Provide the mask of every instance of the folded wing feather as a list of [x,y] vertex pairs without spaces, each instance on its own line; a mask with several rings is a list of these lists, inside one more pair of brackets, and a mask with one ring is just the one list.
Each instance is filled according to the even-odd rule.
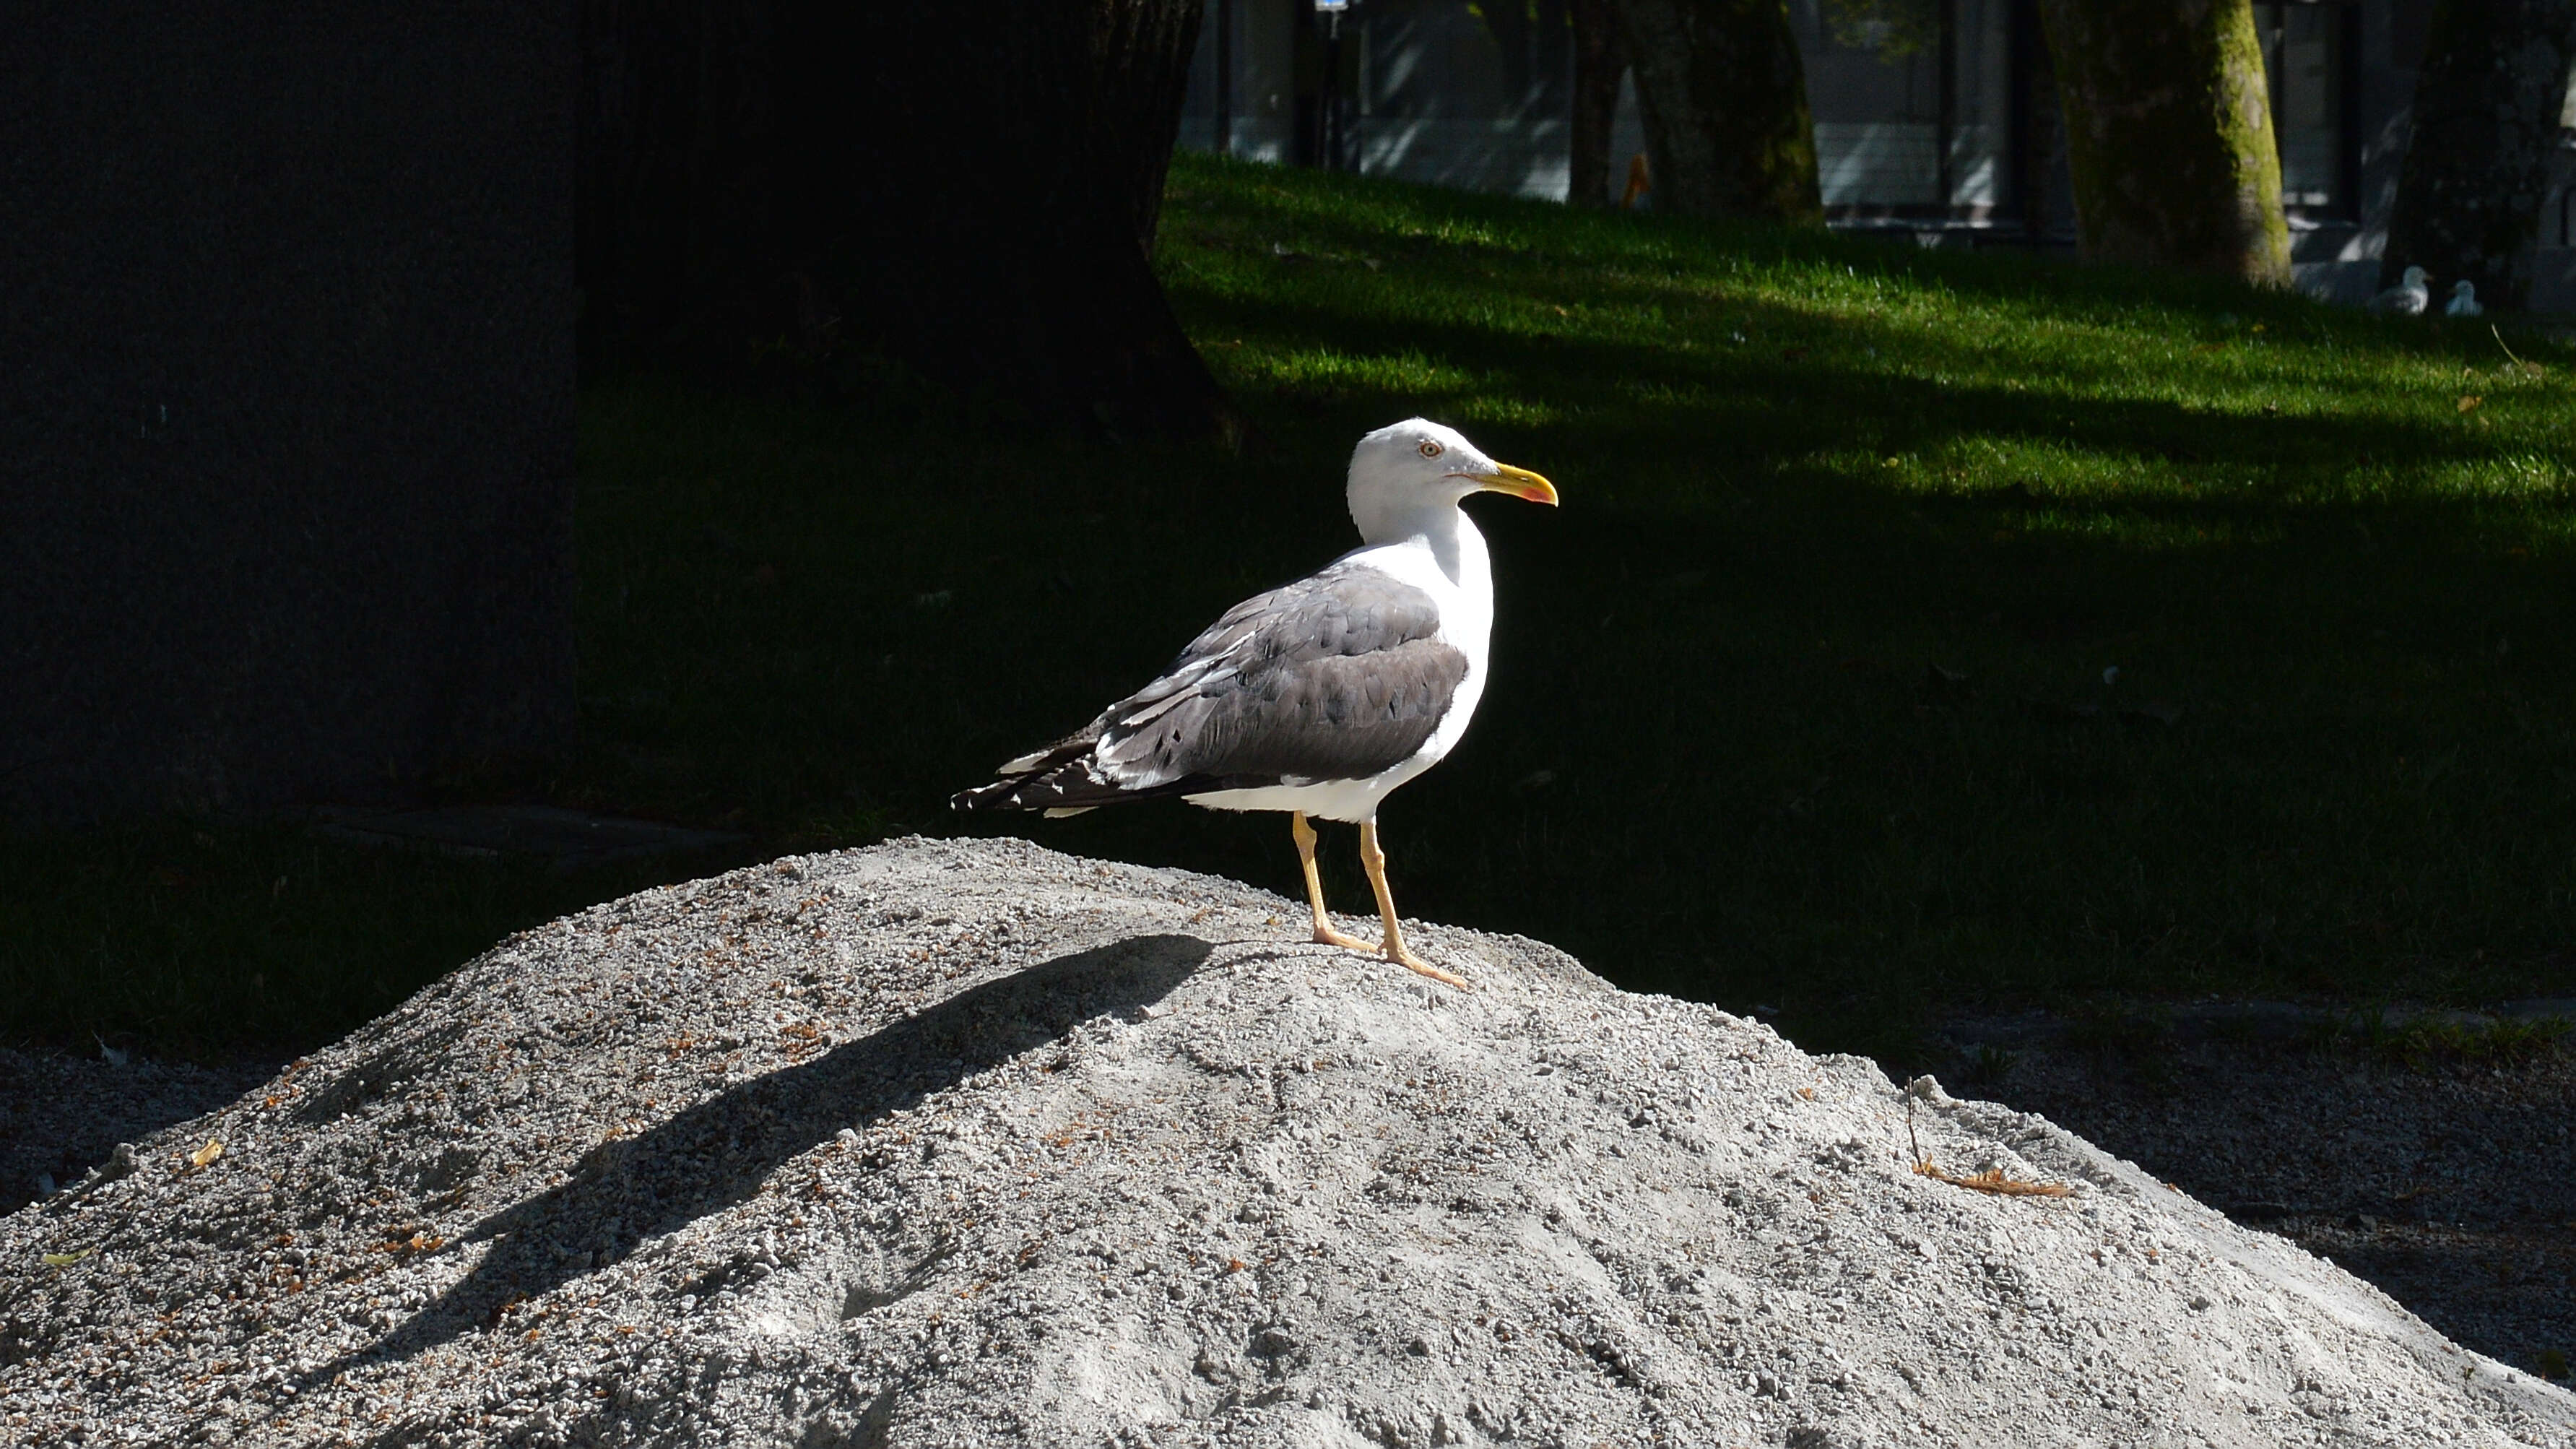
[[1466,656],[1438,637],[1439,611],[1430,594],[1376,569],[1345,563],[1238,604],[1190,644],[1162,675],[1056,745],[1009,762],[996,782],[956,797],[959,808],[1077,809],[1118,800],[1273,785],[1287,779],[1312,781],[1368,778],[1410,758],[1432,736],[1467,673]]

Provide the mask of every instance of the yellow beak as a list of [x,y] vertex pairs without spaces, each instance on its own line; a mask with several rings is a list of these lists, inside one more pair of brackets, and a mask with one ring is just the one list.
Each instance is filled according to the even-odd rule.
[[1530,501],[1555,506],[1559,501],[1556,491],[1549,480],[1537,473],[1510,465],[1496,464],[1492,472],[1467,473],[1462,475],[1478,483],[1483,491],[1501,492]]

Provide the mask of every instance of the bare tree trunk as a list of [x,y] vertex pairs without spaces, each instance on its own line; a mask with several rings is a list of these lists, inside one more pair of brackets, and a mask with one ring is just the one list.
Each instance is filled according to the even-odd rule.
[[2527,299],[2530,259],[2547,187],[2550,153],[2557,144],[2572,47],[2576,47],[2576,4],[2568,0],[2442,0],[2432,14],[2413,104],[2413,138],[2402,167],[2382,270],[2391,281],[2408,265],[2421,265],[2444,284],[2465,278],[2490,303],[2519,307]]
[[1488,3],[1478,7],[1476,12],[1496,45],[1502,69],[1506,105],[1516,114],[1531,101],[1534,77],[1531,53],[1533,16],[1522,0],[1512,0],[1508,3]]
[[1049,424],[1112,437],[1235,438],[1236,417],[1179,327],[1150,267],[1150,251],[1201,0],[1002,0],[971,6],[835,6],[824,0],[584,0],[585,94],[580,213],[585,356],[592,364],[688,362],[728,369],[777,346],[830,348],[842,330],[949,383],[1023,407]]
[[1537,74],[1537,96],[1540,109],[1551,114],[1567,102],[1571,71],[1573,0],[1531,0],[1537,23],[1533,40],[1533,66]]
[[1638,88],[1659,211],[1688,215],[1753,217],[1802,222],[1821,218],[1816,156],[1801,59],[1784,0],[1614,0]]
[[1596,208],[1607,207],[1612,164],[1611,147],[1621,75],[1628,69],[1612,0],[1571,0],[1574,49],[1568,199],[1571,204]]
[[2065,124],[2053,63],[2043,38],[2035,0],[2019,0],[2013,11],[2014,44],[2030,57],[2012,98],[2017,125],[2012,149],[2014,172],[2013,189],[2027,239],[2034,247],[2044,244],[2058,216],[2073,212],[2064,188],[2058,186],[2058,165],[2065,152]]
[[2212,271],[2279,286],[2290,279],[2288,234],[2281,204],[2279,160],[2250,0],[2041,0],[2040,8],[2063,102],[2082,249],[2091,258]]

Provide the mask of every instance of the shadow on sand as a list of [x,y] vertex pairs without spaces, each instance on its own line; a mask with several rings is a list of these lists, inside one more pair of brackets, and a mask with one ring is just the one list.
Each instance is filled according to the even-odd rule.
[[640,1245],[749,1198],[781,1165],[848,1128],[862,1129],[978,1072],[1056,1039],[1078,1023],[1105,1014],[1132,1016],[1167,994],[1205,962],[1211,943],[1188,935],[1139,936],[1059,958],[978,985],[817,1058],[726,1089],[636,1136],[605,1142],[577,1164],[572,1180],[493,1214],[459,1237],[459,1244],[489,1240],[491,1249],[456,1286],[375,1343],[323,1366],[304,1378],[311,1387],[362,1364],[409,1357],[496,1322],[507,1306],[624,1259]]

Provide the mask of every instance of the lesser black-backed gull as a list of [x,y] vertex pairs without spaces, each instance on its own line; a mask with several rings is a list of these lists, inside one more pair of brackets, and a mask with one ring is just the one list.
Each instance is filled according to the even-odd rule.
[[[1543,476],[1492,461],[1457,431],[1417,418],[1367,434],[1351,456],[1346,497],[1363,545],[1307,577],[1237,604],[1187,646],[1162,675],[1060,742],[1002,765],[997,781],[953,797],[956,809],[1035,809],[1066,815],[1121,801],[1174,796],[1214,809],[1288,811],[1312,910],[1314,941],[1383,956],[1458,987],[1464,979],[1421,960],[1403,943],[1374,820],[1387,794],[1442,760],[1463,733],[1484,690],[1494,603],[1488,546],[1458,505],[1473,493],[1494,491],[1553,505],[1557,494]],[[1358,824],[1362,858],[1383,924],[1382,944],[1336,931],[1327,916],[1308,816]]]

